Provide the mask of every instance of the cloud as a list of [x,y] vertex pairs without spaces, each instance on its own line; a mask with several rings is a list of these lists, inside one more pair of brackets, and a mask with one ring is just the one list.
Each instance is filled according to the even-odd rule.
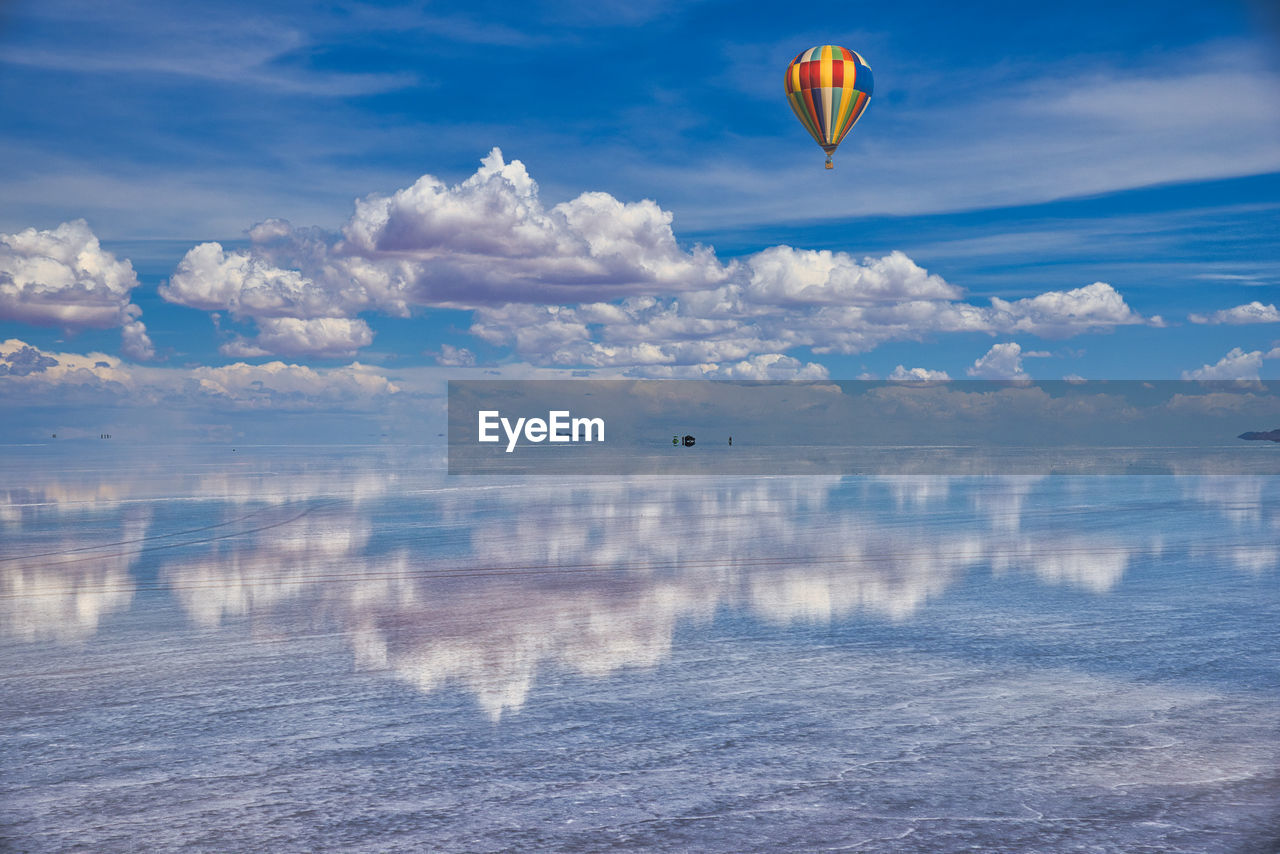
[[61,352],[45,352],[19,339],[9,339],[0,343],[0,366],[8,366],[1,374],[9,388],[26,388],[57,386],[103,387],[111,386],[120,391],[133,388],[134,378],[132,369],[118,357],[99,352],[80,354]]
[[[202,243],[187,252],[167,284],[160,288],[160,295],[167,301],[204,310],[226,310],[238,317],[282,317],[305,318],[341,316],[367,306],[368,299],[363,289],[357,286],[349,290],[328,288],[295,270],[277,267],[261,252],[226,252],[218,242]],[[282,224],[287,229],[289,224],[273,219],[254,228],[250,236],[268,240]]]
[[[254,318],[262,331],[255,341],[228,344],[230,352],[322,355],[335,352],[333,336],[300,335],[293,325],[285,336],[280,323],[263,325],[263,318],[346,318],[369,309],[407,317],[412,307],[475,307],[506,303],[535,303],[563,299],[596,301],[652,292],[671,293],[716,285],[731,274],[707,248],[681,249],[671,229],[672,215],[648,200],[626,204],[605,193],[587,193],[547,210],[539,200],[538,187],[519,160],[507,163],[495,147],[474,175],[452,187],[429,175],[390,196],[372,196],[356,201],[356,211],[338,236],[294,228],[284,220],[269,220],[251,229],[249,250],[229,252],[215,242],[200,244],[188,252],[161,293],[165,300],[210,311],[227,311],[237,318]],[[344,341],[350,347],[367,346],[366,336],[351,334]],[[311,341],[325,349],[301,349]]]
[[24,376],[46,370],[59,364],[57,360],[16,339],[11,339],[0,346],[0,376]]
[[122,327],[124,351],[134,359],[151,359],[155,351],[140,320],[141,309],[131,303],[131,292],[139,283],[131,264],[102,249],[96,236],[84,220],[73,220],[50,230],[26,229],[14,234],[0,234],[0,319],[44,326],[58,326],[74,331],[89,328]]
[[1182,372],[1182,378],[1186,380],[1258,380],[1264,355],[1261,351],[1245,352],[1241,347],[1235,347],[1213,365],[1206,364],[1199,368]]
[[870,304],[911,300],[946,300],[960,298],[962,290],[927,272],[902,252],[896,251],[880,259],[865,258],[861,264],[844,252],[799,250],[783,245],[765,250],[751,257],[749,264],[750,273],[745,293],[752,302],[776,306],[829,304],[833,305]]
[[994,344],[986,354],[978,358],[966,372],[969,376],[991,379],[1021,379],[1027,377],[1022,368],[1021,358],[1023,354],[1020,345],[1014,341]]
[[654,366],[634,370],[630,373],[651,378],[737,380],[813,380],[829,378],[829,371],[825,366],[812,362],[804,363],[796,358],[776,353],[766,353],[754,355],[736,362],[710,362],[692,365]]
[[1063,337],[1125,325],[1161,323],[1134,312],[1112,286],[1103,282],[1011,301],[993,297],[988,307],[964,301],[964,291],[897,250],[878,258],[779,245],[722,265],[708,247],[681,248],[671,228],[672,215],[648,200],[628,204],[596,191],[547,209],[539,198],[538,186],[519,160],[507,162],[495,147],[474,174],[452,187],[429,174],[393,195],[362,198],[339,235],[294,227],[282,219],[269,219],[250,230],[247,250],[227,251],[218,243],[202,243],[188,252],[160,294],[169,301],[256,321],[259,335],[225,343],[224,355],[348,356],[372,342],[372,330],[353,316],[369,310],[404,317],[428,308],[472,309],[471,334],[494,346],[510,347],[533,365],[621,371],[640,376],[690,376],[816,374],[788,351],[806,348],[815,354],[866,352],[888,341],[921,340],[930,335],[963,332]]
[[28,37],[5,52],[5,63],[101,76],[114,73],[130,75],[131,83],[142,73],[164,77],[186,77],[259,91],[273,90],[285,93],[338,97],[391,91],[418,82],[408,73],[362,73],[312,69],[287,61],[291,54],[318,49],[313,35],[302,32],[296,18],[275,17],[261,7],[202,20],[171,14],[163,3],[122,4],[109,11],[79,2],[59,9],[57,3],[38,13],[50,17],[51,26],[30,28]]
[[97,239],[83,219],[65,223],[52,230],[27,229],[15,234],[0,234],[0,318],[41,325],[105,328],[118,325],[130,300],[130,292],[139,284],[129,261],[118,261],[111,253],[101,250]]
[[[372,305],[375,300],[361,282],[327,267],[327,247],[320,233],[296,230],[286,221],[273,218],[255,226],[249,233],[253,250],[228,252],[217,242],[203,243],[188,251],[160,293],[166,301],[210,311],[227,311],[237,319],[254,319],[259,332],[254,339],[236,338],[220,347],[222,354],[240,357],[275,355],[293,356],[348,357],[372,343],[374,334],[366,321],[349,316]],[[305,258],[320,274],[314,277],[275,264],[274,258],[282,253],[295,260]]]
[[1210,315],[1192,314],[1188,317],[1193,323],[1202,324],[1229,324],[1236,325],[1256,323],[1273,323],[1280,322],[1280,313],[1274,304],[1264,304],[1259,301],[1254,301],[1247,304],[1241,305],[1228,309],[1220,310]]
[[126,317],[130,318],[123,325],[121,330],[122,336],[121,352],[126,356],[134,360],[145,361],[155,358],[154,346],[143,323],[136,318],[141,314],[141,310],[136,306],[131,305],[126,308]]
[[516,303],[479,306],[470,331],[490,344],[512,347],[535,364],[625,369],[644,376],[703,375],[709,365],[735,364],[754,356],[803,348],[819,353],[863,353],[891,340],[920,340],[930,334],[977,331],[992,335],[1022,332],[1059,338],[1124,325],[1161,323],[1134,312],[1111,285],[1099,282],[1073,290],[1049,292],[1013,302],[995,298],[988,307],[964,302],[962,289],[929,272],[902,252],[859,259],[842,252],[804,250],[778,245],[724,266],[725,281],[672,293],[659,290],[613,302],[543,305]]
[[305,409],[321,406],[331,406],[339,408],[360,408],[400,392],[399,387],[374,368],[356,362],[340,368],[320,370],[306,366],[273,361],[259,366],[241,362],[219,367],[201,367],[188,371],[183,388],[192,396],[218,399],[242,408],[262,408]]
[[476,364],[476,357],[469,349],[456,347],[442,342],[440,352],[435,356],[437,364],[444,367],[470,367]]
[[1122,297],[1111,285],[1100,282],[1065,292],[1052,291],[1030,298],[1009,302],[997,297],[990,299],[997,316],[993,323],[1004,331],[1033,333],[1038,335],[1064,337],[1086,330],[1147,323],[1160,324],[1158,316],[1146,320],[1131,310]]
[[[639,376],[685,375],[681,368],[741,360],[751,356],[806,347],[817,353],[860,353],[892,340],[921,340],[927,335],[954,332],[980,332],[992,335],[1017,331],[1063,336],[1148,321],[1131,310],[1111,286],[1100,283],[1072,291],[1048,293],[1032,298],[985,307],[948,298],[961,291],[919,267],[902,253],[857,262],[847,256],[821,259],[848,281],[857,281],[861,269],[875,289],[832,288],[829,277],[811,275],[815,253],[787,252],[766,251],[767,282],[794,281],[808,274],[821,284],[813,287],[751,287],[758,255],[741,260],[730,284],[670,297],[633,297],[614,304],[544,306],[515,304],[477,309],[470,331],[490,344],[509,347],[539,365],[633,368]],[[809,304],[798,301],[806,293],[819,301]],[[828,302],[839,292],[847,303]],[[920,298],[927,293],[938,295],[938,299]]]
[[253,340],[237,338],[219,348],[227,356],[254,357],[272,354],[289,355],[307,355],[325,357],[351,357],[359,349],[370,345],[373,340],[373,332],[364,320],[327,317],[304,319],[286,317],[258,318],[259,333]]
[[887,378],[892,381],[946,381],[950,379],[946,371],[928,369],[919,367],[907,369],[900,363]]
[[355,362],[344,366],[320,369],[277,361],[255,366],[240,362],[220,367],[168,368],[134,366],[114,356],[98,352],[83,354],[43,351],[17,338],[0,342],[0,401],[14,400],[29,403],[45,399],[65,403],[73,392],[107,395],[109,400],[140,403],[239,409],[277,408],[291,410],[365,410],[379,407],[389,398],[400,393],[402,388],[377,368]]
[[519,159],[508,163],[495,147],[474,175],[452,187],[427,174],[410,187],[386,197],[372,196],[357,202],[355,214],[343,228],[343,241],[334,248],[336,256],[360,260],[343,268],[361,274],[383,300],[400,299],[410,304],[470,307],[497,302],[537,302],[612,299],[630,294],[695,289],[723,281],[729,274],[708,248],[696,247],[687,252],[680,248],[671,229],[672,215],[648,200],[626,204],[605,193],[589,192],[547,210],[540,201],[538,187]]

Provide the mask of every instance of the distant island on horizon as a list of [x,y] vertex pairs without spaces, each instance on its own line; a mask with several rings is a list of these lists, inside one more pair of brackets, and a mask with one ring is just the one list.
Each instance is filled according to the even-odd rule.
[[1243,433],[1238,436],[1239,439],[1248,440],[1267,440],[1275,442],[1280,442],[1280,428],[1264,432],[1252,431]]

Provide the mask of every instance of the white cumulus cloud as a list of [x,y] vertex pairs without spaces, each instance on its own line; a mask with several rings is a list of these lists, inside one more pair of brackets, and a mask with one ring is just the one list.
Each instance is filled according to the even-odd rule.
[[201,367],[190,370],[184,378],[187,396],[219,399],[241,408],[309,409],[321,405],[343,408],[358,408],[400,392],[399,387],[376,369],[356,362],[343,367],[321,370],[302,365],[273,361],[260,365],[251,365],[243,362],[217,367]]
[[1258,380],[1264,355],[1261,351],[1246,352],[1241,347],[1235,347],[1213,365],[1206,364],[1197,369],[1182,371],[1182,378],[1188,380]]
[[161,297],[171,302],[210,311],[225,310],[238,317],[282,317],[307,318],[340,316],[364,307],[369,302],[359,286],[346,291],[324,287],[296,270],[277,267],[263,254],[242,251],[226,252],[218,242],[202,243],[188,251],[166,285],[160,288]]
[[1048,336],[1066,336],[1087,330],[1146,323],[1160,324],[1160,318],[1144,319],[1127,305],[1121,295],[1110,285],[1100,281],[1090,285],[1068,291],[1052,291],[1033,297],[1010,302],[996,297],[991,299],[992,307],[996,315],[993,321],[1002,331],[1031,333]]
[[147,359],[154,356],[154,350],[140,319],[141,309],[130,301],[132,292],[139,283],[131,264],[102,249],[98,239],[84,220],[74,220],[49,230],[28,229],[12,234],[0,234],[0,319],[45,326],[60,326],[73,331],[88,328],[121,327],[123,336],[123,349],[132,359]]
[[[509,346],[535,364],[596,367],[636,367],[639,374],[654,375],[653,366],[664,365],[663,375],[695,366],[736,362],[757,355],[806,347],[817,353],[860,353],[889,341],[914,340],[951,332],[979,332],[994,335],[1020,331],[1058,337],[1144,321],[1111,286],[1099,283],[1073,291],[1053,292],[1014,302],[996,300],[989,308],[951,298],[960,291],[920,268],[902,253],[855,263],[845,255],[841,265],[846,281],[857,279],[853,266],[868,272],[875,290],[833,289],[825,277],[820,285],[798,287],[774,285],[796,280],[789,268],[794,262],[806,276],[818,254],[768,251],[741,261],[732,283],[669,297],[632,297],[615,304],[557,305],[512,304],[478,309],[470,331],[492,345]],[[757,288],[749,284],[761,255],[771,286]],[[818,300],[810,305],[799,301],[805,293]],[[1021,357],[1047,355],[1044,351],[1020,352]],[[849,303],[830,302],[841,292]]]
[[[537,304],[561,300],[596,302],[638,293],[669,293],[713,286],[727,279],[733,267],[722,266],[708,248],[681,249],[671,228],[672,215],[648,199],[626,204],[605,193],[590,192],[548,209],[540,202],[538,187],[519,160],[508,163],[495,148],[474,175],[452,187],[429,174],[392,195],[361,198],[340,236],[299,229],[282,220],[269,220],[250,229],[250,249],[230,252],[214,241],[196,246],[188,252],[161,293],[165,300],[209,311],[227,311],[239,319],[253,318],[260,330],[257,338],[233,340],[225,349],[238,354],[330,355],[336,352],[332,325],[310,324],[310,330],[326,328],[326,335],[300,334],[298,325],[265,322],[270,318],[348,318],[365,309],[406,317],[413,307],[478,307],[515,303]],[[351,334],[344,342],[354,347],[368,346],[367,336]],[[301,349],[311,341],[319,349]]]
[[1188,317],[1193,323],[1202,324],[1227,324],[1238,325],[1256,323],[1273,323],[1280,322],[1280,312],[1274,304],[1264,304],[1259,301],[1254,301],[1249,303],[1218,311],[1208,315],[1192,314]]
[[112,385],[119,389],[131,389],[135,386],[133,369],[118,357],[100,352],[81,354],[65,352],[44,351],[19,339],[15,338],[0,342],[0,378],[10,384],[19,384],[24,388],[42,386],[69,386],[98,387]]
[[[964,291],[898,250],[877,258],[779,245],[723,265],[709,247],[682,248],[671,229],[672,216],[652,201],[626,202],[595,191],[547,208],[535,182],[519,160],[508,161],[494,148],[473,175],[453,186],[429,175],[390,195],[362,198],[340,235],[295,228],[283,220],[269,220],[250,229],[250,249],[230,252],[215,242],[198,245],[188,253],[161,294],[168,300],[256,322],[258,336],[234,339],[222,348],[228,355],[349,355],[372,341],[372,330],[354,315],[371,311],[406,317],[416,309],[472,309],[471,334],[541,367],[607,369],[651,376],[762,372],[758,357],[775,358],[767,371],[812,372],[805,363],[780,360],[803,348],[817,354],[866,352],[888,341],[919,340],[956,331],[1061,337],[1160,320],[1134,313],[1119,292],[1106,282],[1009,301],[994,297],[988,306],[965,301]],[[440,350],[440,365],[466,364],[468,357]]]
[[122,339],[122,353],[129,358],[142,361],[149,360],[155,357],[154,347],[143,323],[136,318],[142,313],[136,306],[129,306],[126,315],[129,319],[123,325],[121,329]]
[[374,196],[357,202],[356,212],[343,229],[345,239],[335,252],[373,263],[386,278],[379,283],[414,304],[471,306],[496,302],[612,299],[627,294],[700,288],[726,279],[727,271],[707,248],[697,247],[688,252],[680,248],[671,229],[672,216],[650,200],[626,204],[604,193],[590,192],[548,210],[541,204],[537,185],[519,160],[507,163],[495,147],[474,175],[452,187],[427,174],[408,188],[387,197]]
[[892,381],[901,381],[912,382],[927,381],[932,382],[949,380],[950,378],[946,371],[940,370],[934,370],[918,367],[907,369],[901,363],[889,374],[888,379]]
[[770,380],[820,380],[829,378],[829,371],[825,366],[812,362],[805,363],[793,357],[777,353],[762,353],[738,361],[712,362],[690,365],[650,365],[634,369],[630,373],[648,378],[661,379]]
[[896,251],[880,259],[866,258],[860,263],[844,252],[799,250],[783,245],[766,249],[750,258],[750,274],[745,291],[751,302],[774,305],[865,304],[911,300],[946,300],[960,298],[962,291],[936,275],[931,275],[902,252]]
[[28,403],[39,399],[65,403],[70,394],[119,402],[210,407],[214,409],[365,410],[380,408],[389,398],[400,393],[402,388],[380,369],[357,362],[333,368],[318,368],[276,361],[254,366],[243,362],[218,367],[168,368],[133,365],[101,351],[84,354],[42,350],[17,338],[0,342],[0,409],[10,400]]
[[298,238],[286,221],[270,220],[250,230],[257,250],[228,252],[217,242],[202,243],[187,252],[167,284],[160,289],[161,296],[171,302],[211,311],[225,310],[238,319],[253,319],[259,332],[253,339],[238,337],[220,347],[223,354],[241,357],[275,355],[294,356],[347,357],[373,342],[373,331],[364,320],[349,316],[371,305],[372,299],[363,285],[355,279],[334,275],[312,278],[296,270],[276,266],[270,255],[284,244],[293,254],[306,245],[324,254],[317,242]]
[[253,357],[271,354],[290,355],[307,355],[327,357],[351,357],[358,349],[371,345],[374,333],[363,319],[325,317],[302,319],[290,317],[271,317],[257,319],[259,332],[255,339],[249,340],[237,338],[219,348],[226,355],[246,357]]
[[1023,370],[1021,359],[1023,355],[1021,346],[1014,341],[994,344],[985,354],[978,358],[966,372],[969,376],[991,379],[1021,379],[1027,376]]
[[476,364],[476,357],[469,349],[455,347],[447,343],[442,343],[439,352],[435,357],[438,365],[445,367],[470,367]]

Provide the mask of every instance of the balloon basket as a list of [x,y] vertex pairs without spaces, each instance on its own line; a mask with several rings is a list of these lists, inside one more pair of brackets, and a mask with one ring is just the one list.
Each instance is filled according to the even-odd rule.
[[829,170],[833,168],[833,163],[830,157],[828,157],[825,162],[825,166],[824,168]]

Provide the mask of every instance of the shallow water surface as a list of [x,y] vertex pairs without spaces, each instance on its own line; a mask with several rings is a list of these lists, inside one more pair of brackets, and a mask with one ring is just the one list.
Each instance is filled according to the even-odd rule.
[[1275,850],[1280,809],[1280,478],[1239,476],[466,479],[442,475],[438,458],[411,449],[293,448],[118,449],[93,446],[0,450],[0,626],[5,702],[0,710],[0,848],[17,851],[601,851],[984,851],[1247,852]]

